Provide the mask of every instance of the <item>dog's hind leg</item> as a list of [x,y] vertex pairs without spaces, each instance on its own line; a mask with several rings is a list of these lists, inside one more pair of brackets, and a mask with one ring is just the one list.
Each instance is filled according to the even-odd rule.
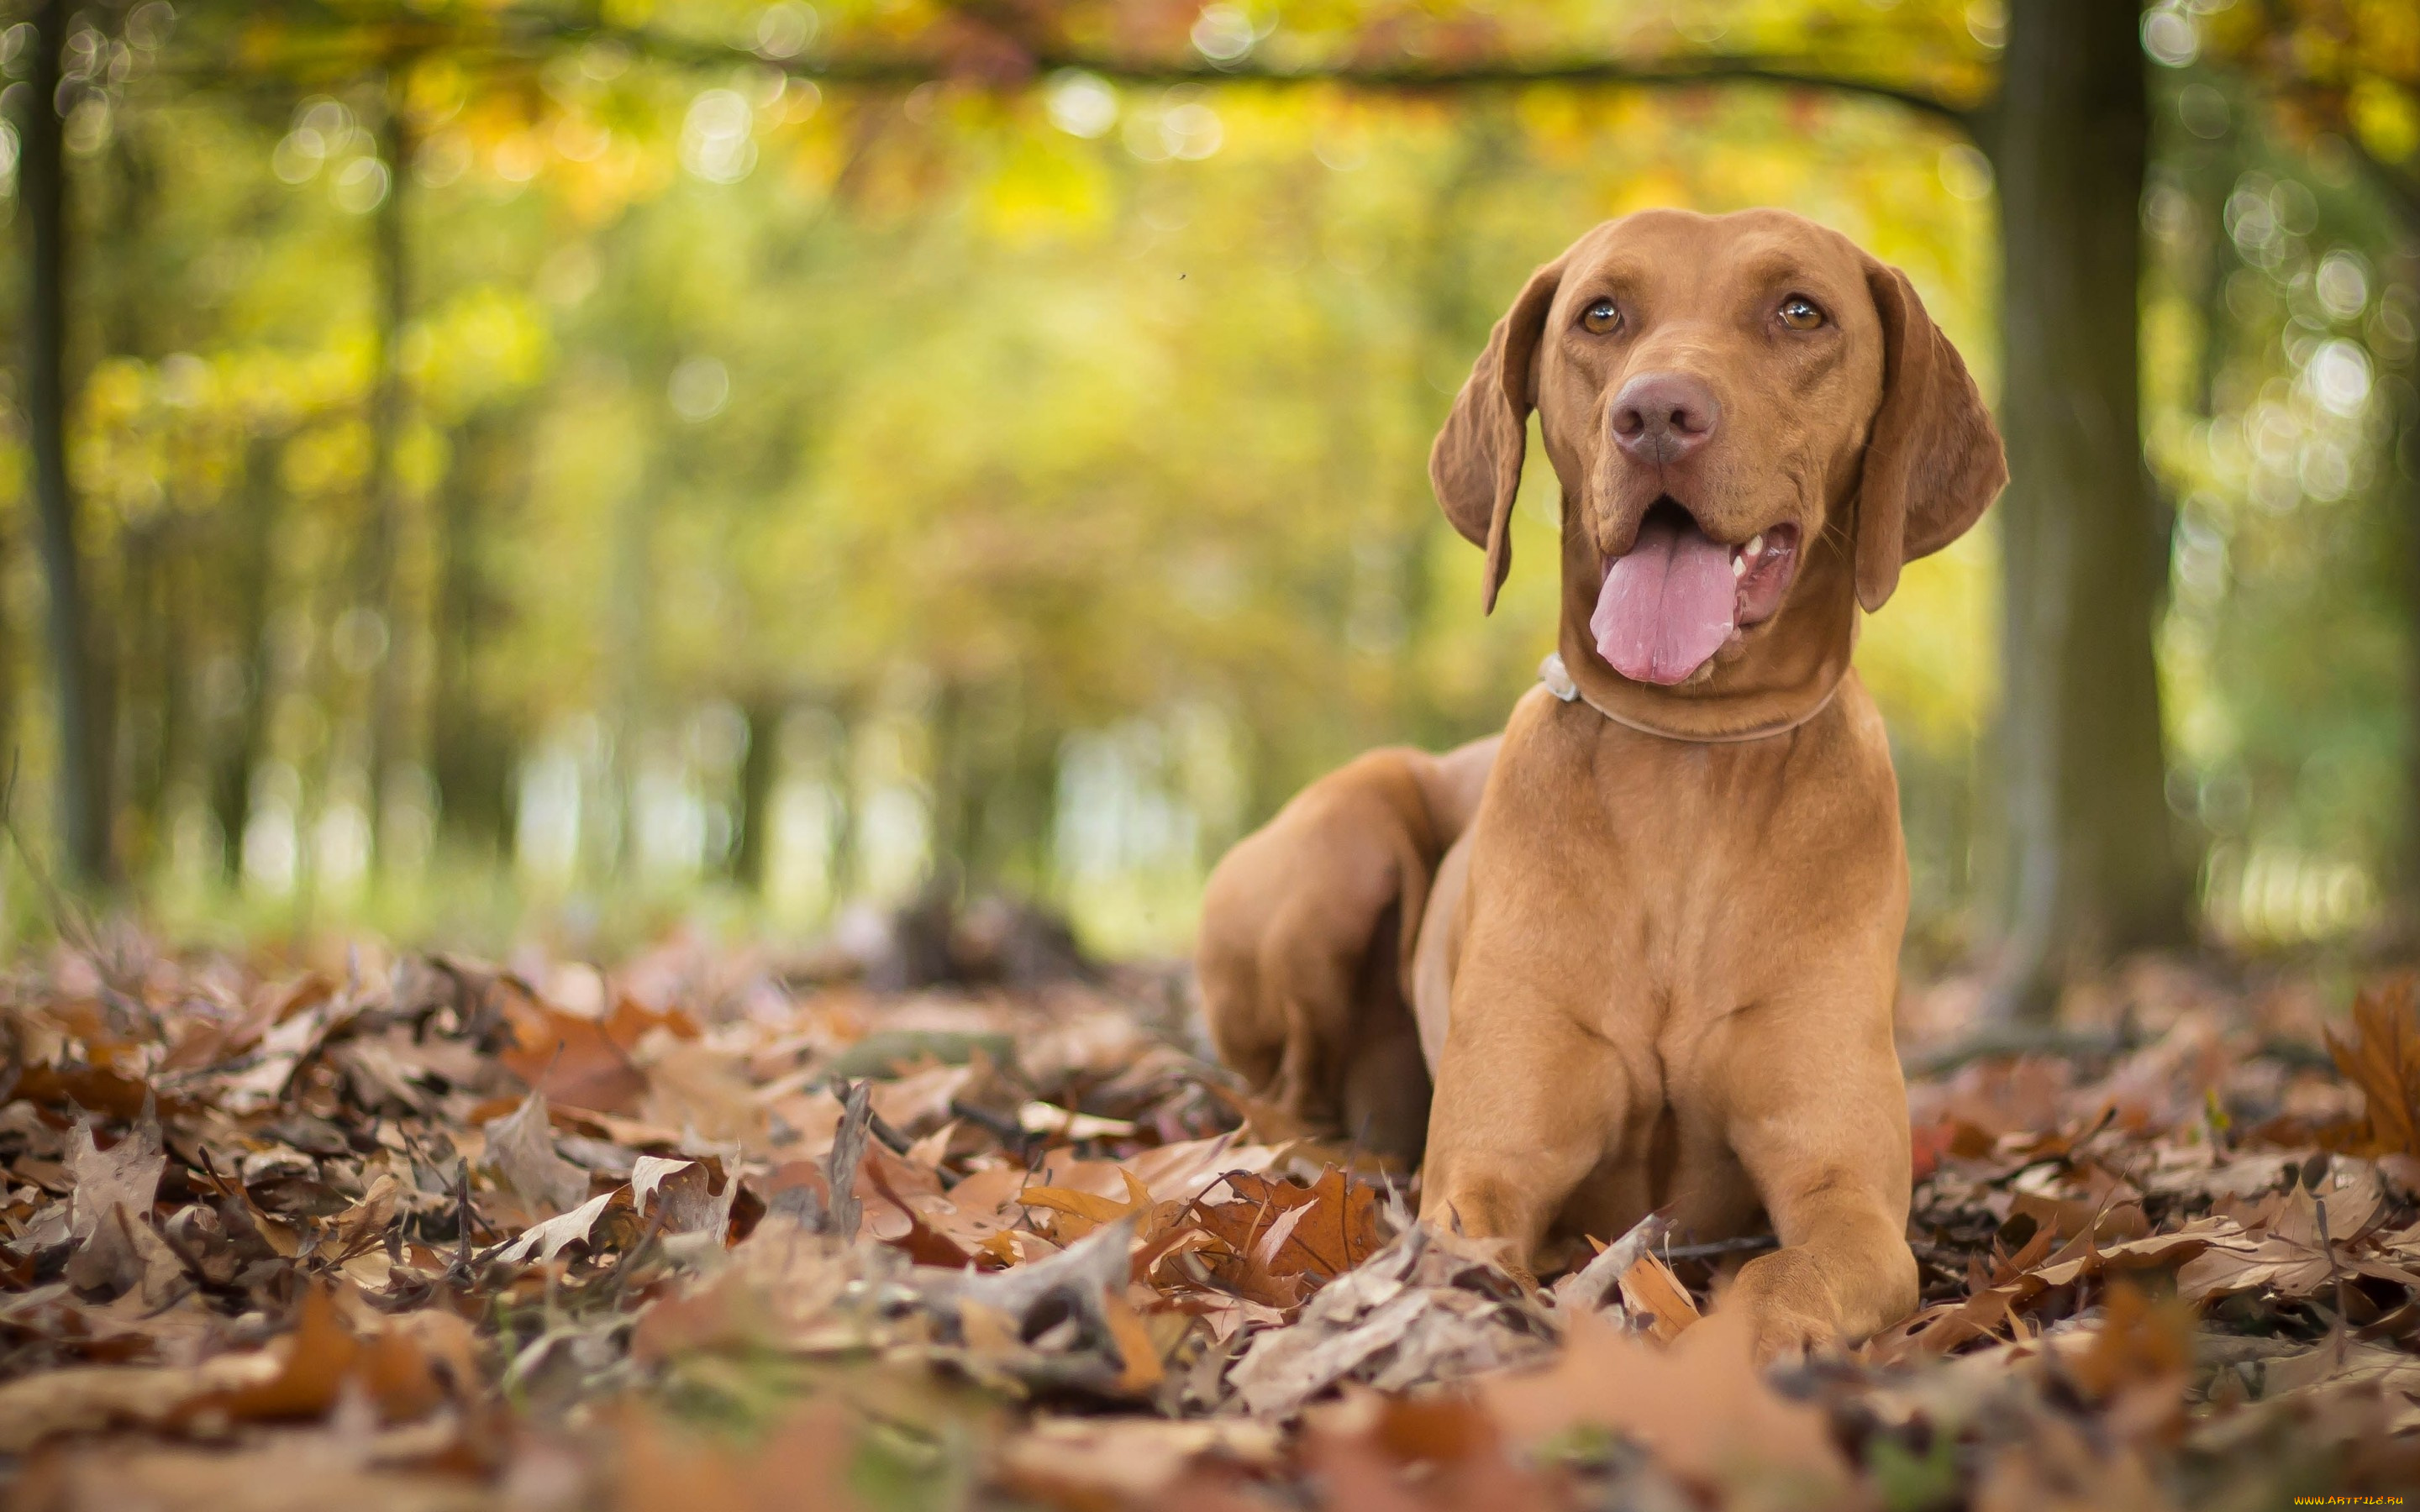
[[1261,979],[1284,1036],[1274,1074],[1265,1085],[1266,1094],[1280,1109],[1322,1137],[1344,1134],[1342,1079],[1357,1007],[1363,926],[1332,907],[1287,909],[1261,943]]
[[1441,843],[1428,789],[1438,788],[1435,760],[1419,751],[1392,748],[1370,753],[1311,786],[1263,829],[1240,841],[1213,872],[1205,895],[1197,963],[1208,1028],[1223,1058],[1281,1110],[1311,1130],[1410,1162],[1420,1149],[1429,1088],[1404,993],[1404,980]]
[[1399,915],[1405,907],[1398,901],[1380,920],[1367,949],[1358,982],[1357,1011],[1342,1069],[1342,1109],[1345,1134],[1361,1148],[1406,1170],[1417,1165],[1424,1148],[1432,1084],[1402,979]]

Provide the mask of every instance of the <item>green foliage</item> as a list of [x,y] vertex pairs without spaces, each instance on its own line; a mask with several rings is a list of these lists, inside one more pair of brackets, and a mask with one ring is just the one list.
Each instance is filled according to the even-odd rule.
[[[794,925],[859,892],[902,895],[937,866],[1058,896],[1109,946],[1179,944],[1206,860],[1311,777],[1371,744],[1453,742],[1496,727],[1550,642],[1557,499],[1543,464],[1528,476],[1504,603],[1479,618],[1476,555],[1438,518],[1423,474],[1427,441],[1493,320],[1528,269],[1595,220],[1649,205],[1795,208],[1904,266],[1987,384],[1996,367],[1990,166],[1944,114],[1985,104],[2001,34],[1997,7],[1918,1],[1390,8],[1341,4],[1036,8],[1016,33],[954,6],[613,2],[602,7],[459,4],[96,8],[70,134],[79,219],[74,461],[113,677],[119,855],[141,886],[183,911],[298,918],[362,906],[422,925],[508,928],[496,866],[580,919],[642,915],[732,885]],[[2319,425],[2348,469],[2341,500],[2264,513],[2218,435],[2258,428],[2266,384],[2302,384],[2297,293],[2339,244],[2366,258],[2366,303],[2327,334],[2368,343],[2378,393],[2396,395],[2397,231],[2356,180],[2264,124],[2259,84],[2201,66],[2168,90],[2145,326],[2152,460],[2180,501],[2179,597],[2164,640],[2182,795],[2223,841],[2258,836],[2376,881],[2393,867],[2407,614],[2386,401]],[[1994,692],[1995,568],[1988,530],[1913,569],[1858,651],[1898,741],[1920,918],[1960,934]],[[1907,94],[1937,110],[1813,88],[1484,81],[1449,91],[1271,77],[1333,70],[1538,69],[1581,61],[1650,73],[1740,66]],[[8,469],[1,709],[39,783],[39,586],[14,468]],[[2306,184],[2323,224],[2271,265],[2214,228],[2247,176]],[[396,374],[392,548],[374,548],[378,379]],[[381,331],[378,227],[400,224],[406,324]],[[2393,148],[2395,108],[2368,84],[2349,94],[2373,154]],[[2227,93],[2223,140],[2178,127],[2189,87]],[[2242,3],[2194,35],[2243,52]]]
[[2323,937],[2370,915],[2382,893],[2410,887],[2412,517],[2420,504],[2420,455],[2412,440],[2420,404],[2411,380],[2420,309],[2412,280],[2420,200],[2407,193],[2420,162],[2388,126],[2420,96],[2420,32],[2404,8],[2289,8],[2264,31],[2241,6],[2211,19],[2207,42],[2230,66],[2161,69],[2159,165],[2145,207],[2151,251],[2144,316],[2147,455],[2177,505],[2171,609],[2161,639],[2172,741],[2171,801],[2211,836],[2205,903],[2215,927],[2253,940]]

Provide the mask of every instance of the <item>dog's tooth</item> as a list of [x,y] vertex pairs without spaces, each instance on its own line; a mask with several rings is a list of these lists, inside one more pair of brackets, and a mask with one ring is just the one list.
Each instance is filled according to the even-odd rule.
[[1745,548],[1745,554],[1749,557],[1754,557],[1761,554],[1763,545],[1763,536],[1760,533],[1751,538]]
[[1747,563],[1745,558],[1740,555],[1734,555],[1731,561],[1731,566],[1735,579],[1744,577],[1747,569]]

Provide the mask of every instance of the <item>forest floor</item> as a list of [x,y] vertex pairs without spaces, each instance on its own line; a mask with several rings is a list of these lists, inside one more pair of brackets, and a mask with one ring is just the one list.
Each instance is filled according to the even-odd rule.
[[[657,1509],[1031,1505],[1079,1508],[2272,1508],[2315,1493],[2400,1495],[2420,1487],[2420,1027],[2409,986],[2376,986],[2350,1018],[2312,976],[2151,961],[2080,995],[2069,1054],[1976,1059],[1912,1082],[1921,1311],[1854,1352],[1760,1374],[1713,1298],[1737,1260],[1647,1225],[1541,1290],[1525,1289],[1468,1242],[1410,1222],[1403,1180],[1289,1132],[1199,1055],[1180,972],[1116,967],[1044,984],[880,991],[815,961],[670,944],[611,973],[532,955],[505,966],[359,948],[342,966],[165,949],[130,930],[19,961],[0,982],[0,1501],[20,1508]],[[1905,1054],[1922,1067],[1964,1033],[1969,990],[1954,982],[1908,997]]]

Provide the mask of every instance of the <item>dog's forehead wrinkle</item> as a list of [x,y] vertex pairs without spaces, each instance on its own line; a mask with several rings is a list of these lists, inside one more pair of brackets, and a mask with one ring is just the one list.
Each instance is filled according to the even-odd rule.
[[1832,250],[1807,244],[1803,238],[1776,238],[1747,243],[1734,249],[1709,275],[1716,277],[1725,267],[1739,280],[1763,284],[1805,283],[1824,285],[1830,292],[1834,285],[1857,280],[1853,258],[1820,255]]
[[1653,285],[1666,260],[1620,250],[1603,255],[1581,269],[1575,277],[1566,279],[1572,302],[1580,302],[1608,294],[1634,293]]
[[1606,234],[1575,262],[1586,277],[1652,277],[1673,270],[1683,275],[1684,286],[1697,286],[1727,280],[1770,280],[1805,277],[1835,282],[1860,282],[1861,260],[1853,244],[1820,226],[1787,214],[1756,228],[1728,224],[1740,218],[1668,220],[1661,216],[1637,215],[1601,228]]

